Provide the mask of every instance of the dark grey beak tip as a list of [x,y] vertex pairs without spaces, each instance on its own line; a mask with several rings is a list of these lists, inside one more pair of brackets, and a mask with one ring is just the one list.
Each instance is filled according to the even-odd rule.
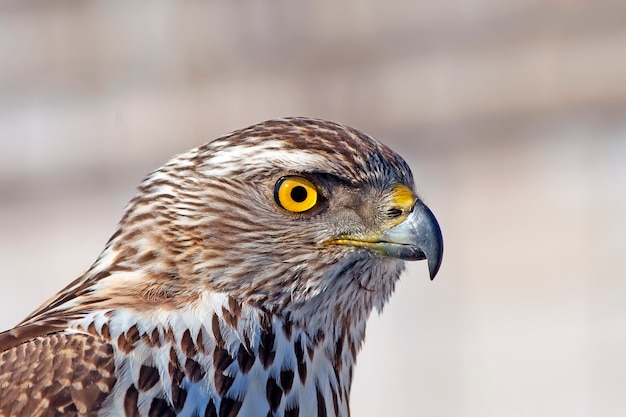
[[428,265],[431,282],[433,280],[437,274],[439,270],[441,265],[443,252],[441,251],[438,259],[432,258],[428,258]]
[[439,271],[442,262],[443,254],[443,236],[439,225],[434,215],[428,207],[421,202],[419,209],[421,212],[418,221],[420,224],[421,231],[423,236],[421,241],[419,247],[423,252],[427,260],[430,275],[430,279],[433,280]]

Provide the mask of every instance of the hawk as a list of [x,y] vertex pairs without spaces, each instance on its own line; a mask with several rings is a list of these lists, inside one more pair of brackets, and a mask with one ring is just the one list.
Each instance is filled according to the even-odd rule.
[[13,329],[0,334],[0,416],[348,416],[350,387],[356,358],[364,339],[367,318],[373,309],[380,310],[389,298],[407,260],[427,259],[431,280],[439,270],[443,252],[442,235],[434,215],[416,195],[411,170],[401,157],[368,135],[337,123],[307,118],[290,118],[267,121],[229,134],[176,157],[146,177],[128,206],[117,228],[92,267]]

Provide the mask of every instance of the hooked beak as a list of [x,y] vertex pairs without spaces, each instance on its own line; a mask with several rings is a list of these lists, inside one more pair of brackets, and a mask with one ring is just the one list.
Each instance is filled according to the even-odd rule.
[[441,265],[443,253],[443,239],[439,225],[435,217],[428,207],[419,200],[415,200],[409,214],[403,221],[384,231],[373,236],[362,237],[350,236],[342,236],[341,238],[332,240],[326,243],[369,248],[383,255],[411,261],[427,259],[431,281],[435,277]]
[[441,265],[443,253],[443,239],[440,227],[434,215],[427,206],[418,200],[407,218],[399,224],[387,230],[381,234],[380,240],[377,244],[386,255],[405,260],[427,260],[431,281],[435,277]]

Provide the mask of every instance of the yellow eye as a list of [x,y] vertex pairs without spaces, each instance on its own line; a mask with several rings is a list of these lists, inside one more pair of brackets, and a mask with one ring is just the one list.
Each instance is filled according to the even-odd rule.
[[316,205],[318,198],[318,193],[316,187],[312,182],[305,178],[297,176],[282,177],[276,184],[275,189],[275,198],[278,204],[283,208],[291,212],[298,213],[304,212],[311,209]]

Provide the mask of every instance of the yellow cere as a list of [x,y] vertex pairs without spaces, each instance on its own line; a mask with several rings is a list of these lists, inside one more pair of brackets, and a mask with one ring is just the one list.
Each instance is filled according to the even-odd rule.
[[306,178],[298,176],[283,177],[276,185],[275,196],[276,200],[281,207],[291,212],[298,213],[304,212],[311,209],[317,204],[318,192],[315,185],[311,181]]
[[399,184],[394,186],[391,192],[391,205],[398,208],[403,210],[406,213],[410,211],[413,207],[416,201],[416,197],[412,191],[407,187],[401,184]]

